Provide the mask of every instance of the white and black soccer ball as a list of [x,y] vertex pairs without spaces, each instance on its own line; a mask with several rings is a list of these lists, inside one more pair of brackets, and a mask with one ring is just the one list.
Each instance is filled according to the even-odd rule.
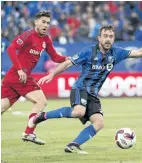
[[123,128],[119,129],[116,133],[115,137],[115,141],[118,146],[119,147],[123,149],[127,149],[133,146],[136,142],[136,135],[134,131],[132,129],[128,128]]

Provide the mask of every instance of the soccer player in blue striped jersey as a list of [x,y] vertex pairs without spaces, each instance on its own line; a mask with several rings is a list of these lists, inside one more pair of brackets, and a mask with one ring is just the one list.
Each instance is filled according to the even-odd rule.
[[66,146],[65,151],[71,153],[75,152],[78,153],[87,154],[88,153],[80,149],[80,145],[81,145],[96,135],[96,133],[104,127],[103,113],[100,101],[98,97],[98,93],[102,86],[105,80],[116,64],[127,58],[134,57],[142,57],[142,49],[134,50],[128,50],[121,48],[112,46],[115,39],[115,35],[114,28],[110,25],[107,26],[103,26],[100,31],[98,38],[98,44],[84,48],[83,50],[72,57],[68,60],[62,63],[57,67],[55,71],[44,77],[39,80],[39,84],[43,84],[44,82],[48,82],[52,80],[54,76],[62,72],[68,68],[73,65],[77,66],[80,65],[82,66],[82,71],[80,75],[74,84],[71,91],[70,97],[71,107],[63,107],[56,110],[51,111],[47,112],[48,113],[43,112],[31,119],[30,123],[31,127],[32,127],[41,122],[45,120],[56,118],[61,118],[65,117],[70,118],[79,118],[83,124],[90,120],[91,124],[80,132],[78,136],[70,143]]

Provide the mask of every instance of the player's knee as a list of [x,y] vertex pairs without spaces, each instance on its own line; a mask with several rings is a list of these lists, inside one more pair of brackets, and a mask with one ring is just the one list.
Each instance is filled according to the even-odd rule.
[[36,98],[36,103],[40,105],[42,105],[46,107],[47,105],[47,99],[45,98],[38,98],[37,100]]
[[100,129],[104,128],[104,121],[102,120],[100,120],[99,125]]
[[100,130],[103,128],[104,128],[104,121],[103,120],[99,120],[93,123],[93,124],[98,132]]
[[85,108],[79,105],[76,105],[73,110],[72,112],[72,116],[76,118],[80,118],[84,116],[85,114],[85,110],[86,112]]
[[1,106],[1,115],[8,109],[10,108],[10,104],[4,103],[2,101]]
[[43,104],[43,107],[46,107],[47,105],[47,100],[43,100],[39,102],[42,106]]
[[47,105],[47,101],[48,100],[44,101],[43,102],[44,107],[48,106]]
[[1,115],[7,110],[1,107]]
[[9,108],[4,107],[1,107],[1,115]]
[[83,117],[85,114],[85,112],[84,111],[80,111],[79,114],[79,118]]

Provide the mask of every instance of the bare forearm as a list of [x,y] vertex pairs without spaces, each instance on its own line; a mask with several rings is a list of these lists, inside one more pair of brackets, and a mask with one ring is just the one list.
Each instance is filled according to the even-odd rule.
[[55,76],[60,73],[64,71],[70,67],[71,65],[72,67],[72,62],[69,60],[66,61],[58,65],[54,72],[52,72],[54,76]]
[[129,57],[132,58],[138,58],[142,57],[142,48],[141,48],[137,50],[132,50]]
[[142,48],[139,49],[140,53],[140,57],[142,57]]
[[137,58],[142,57],[142,48],[141,48],[137,50],[136,57],[139,57]]

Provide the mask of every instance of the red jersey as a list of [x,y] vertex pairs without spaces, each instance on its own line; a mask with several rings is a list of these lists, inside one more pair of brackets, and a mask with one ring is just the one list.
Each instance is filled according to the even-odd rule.
[[[26,31],[14,39],[8,48],[8,53],[13,63],[13,65],[5,77],[5,79],[9,79],[14,77],[14,79],[18,79],[19,77],[17,71],[19,69],[23,69],[26,74],[29,75],[30,75],[32,70],[36,65],[38,61],[43,50],[47,50],[46,51],[49,55],[53,61],[59,63],[64,62],[66,57],[62,56],[61,56],[56,52],[48,35],[42,36],[41,36],[34,30],[30,30]],[[17,52],[18,54],[18,55],[16,54]]]

